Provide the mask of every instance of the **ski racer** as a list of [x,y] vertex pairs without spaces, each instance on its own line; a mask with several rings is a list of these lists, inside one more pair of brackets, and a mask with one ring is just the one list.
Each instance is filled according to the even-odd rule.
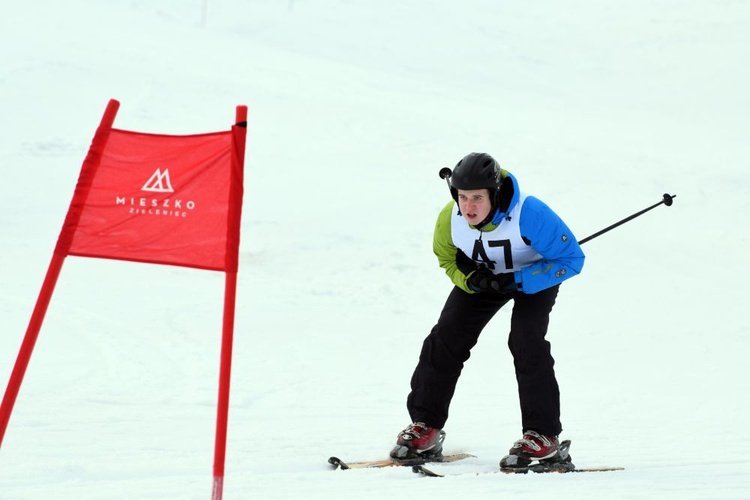
[[438,216],[434,234],[433,249],[439,263],[454,285],[437,322],[423,343],[418,363],[411,378],[411,391],[407,398],[407,407],[412,423],[399,433],[390,457],[399,460],[422,457],[428,459],[441,456],[450,403],[463,367],[484,328],[501,307],[513,300],[508,346],[513,357],[520,404],[522,438],[514,442],[507,456],[500,461],[501,468],[524,467],[535,461],[555,459],[559,445],[560,423],[560,396],[550,344],[545,338],[549,320],[561,283],[581,272],[585,257],[573,233],[555,212],[540,200],[521,191],[515,176],[500,167],[493,157],[485,153],[471,153],[459,161],[453,170],[443,169],[440,177],[447,177],[452,198]]

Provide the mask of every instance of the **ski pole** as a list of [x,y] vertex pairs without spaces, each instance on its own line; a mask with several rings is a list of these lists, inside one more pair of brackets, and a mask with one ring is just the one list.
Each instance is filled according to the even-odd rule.
[[581,245],[631,220],[645,213],[662,204],[667,206],[671,206],[676,195],[671,195],[664,193],[662,201],[661,201],[624,219],[601,230],[579,241],[579,245]]

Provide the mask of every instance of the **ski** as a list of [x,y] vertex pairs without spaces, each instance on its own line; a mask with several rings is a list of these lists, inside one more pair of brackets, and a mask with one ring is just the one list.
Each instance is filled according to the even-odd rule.
[[[624,471],[624,467],[604,467],[582,468],[562,469],[564,468],[556,468],[543,469],[530,467],[523,471],[514,471],[500,470],[489,472],[478,472],[474,474],[478,475],[502,473],[507,474],[524,474],[529,472],[542,473],[550,473],[554,472],[559,473],[574,473],[597,472]],[[412,465],[412,472],[429,477],[445,477],[445,474],[441,474],[427,468],[423,465]],[[465,475],[468,473],[460,473],[458,474],[451,474],[454,475]]]
[[419,458],[396,460],[392,458],[375,460],[351,462],[346,462],[337,457],[333,456],[328,459],[328,463],[336,469],[346,470],[350,469],[373,468],[416,466],[428,463],[447,463],[475,457],[474,455],[467,453],[454,453],[430,458]]
[[625,468],[623,467],[596,467],[578,468],[572,465],[568,466],[557,466],[553,464],[548,465],[544,464],[535,464],[528,467],[517,470],[512,470],[502,469],[499,471],[508,474],[525,474],[529,472],[538,473],[563,473],[598,472],[621,471]]
[[[511,455],[502,460],[500,469],[491,473],[502,472],[508,474],[525,474],[529,472],[538,473],[544,473],[597,472],[620,471],[625,469],[621,467],[607,467],[577,468],[572,462],[569,452],[571,441],[567,440],[561,442],[558,450],[558,454],[553,458],[518,466],[504,466],[502,465]],[[435,472],[418,463],[419,464],[412,464],[412,472],[420,474],[430,477],[446,477],[443,475]]]

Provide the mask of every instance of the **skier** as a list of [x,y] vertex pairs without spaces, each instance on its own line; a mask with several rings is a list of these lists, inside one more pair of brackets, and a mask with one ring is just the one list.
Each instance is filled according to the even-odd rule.
[[398,435],[396,444],[390,454],[393,459],[434,458],[441,455],[450,403],[463,366],[483,329],[499,309],[514,300],[508,345],[513,356],[522,416],[522,438],[515,442],[500,464],[502,468],[525,467],[533,461],[554,460],[558,451],[558,436],[561,432],[559,390],[554,371],[549,342],[545,340],[550,314],[562,282],[580,273],[585,257],[575,237],[563,221],[543,202],[520,191],[515,177],[500,167],[493,157],[485,153],[471,153],[459,161],[453,171],[444,168],[440,177],[447,177],[452,200],[439,214],[434,232],[433,249],[439,263],[455,286],[449,295],[438,321],[424,341],[418,363],[412,377],[407,407],[412,423]]

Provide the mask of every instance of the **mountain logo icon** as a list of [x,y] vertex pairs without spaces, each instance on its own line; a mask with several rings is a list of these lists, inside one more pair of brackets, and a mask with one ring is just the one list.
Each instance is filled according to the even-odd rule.
[[141,190],[143,191],[165,193],[173,193],[174,191],[173,187],[172,187],[168,169],[165,169],[163,173],[159,167],[143,186]]

